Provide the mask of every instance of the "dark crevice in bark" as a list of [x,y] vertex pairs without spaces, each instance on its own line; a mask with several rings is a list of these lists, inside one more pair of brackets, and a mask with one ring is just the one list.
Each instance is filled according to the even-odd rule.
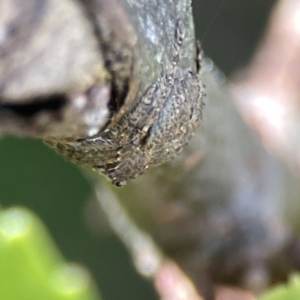
[[[110,119],[115,115],[124,104],[129,91],[129,84],[133,61],[131,55],[126,55],[126,53],[131,53],[124,50],[125,45],[123,44],[121,49],[116,45],[118,42],[111,27],[106,29],[106,23],[103,27],[99,22],[97,14],[101,11],[101,3],[93,0],[77,0],[82,6],[84,12],[93,28],[95,37],[97,38],[99,49],[104,58],[105,67],[111,76],[111,82],[110,99],[108,105],[110,113]],[[119,69],[121,65],[122,70]]]
[[67,96],[60,94],[56,94],[45,97],[39,97],[32,99],[29,103],[25,104],[16,104],[14,105],[10,104],[6,104],[0,105],[0,111],[9,111],[14,114],[20,117],[25,118],[30,118],[42,112],[51,112],[60,111],[67,102]]

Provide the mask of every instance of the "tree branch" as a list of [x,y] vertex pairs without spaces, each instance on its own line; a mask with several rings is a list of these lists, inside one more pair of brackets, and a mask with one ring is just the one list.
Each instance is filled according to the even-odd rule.
[[282,206],[287,197],[298,199],[299,192],[297,180],[277,161],[268,155],[255,139],[242,120],[231,101],[224,80],[216,70],[212,72],[211,64],[202,69],[202,77],[205,83],[207,95],[204,119],[195,136],[179,157],[157,169],[151,170],[122,189],[114,189],[125,210],[136,224],[151,236],[163,252],[177,263],[192,280],[195,285],[207,299],[213,299],[215,284],[229,284],[243,287],[256,293],[263,291],[271,282],[275,282],[287,276],[290,269],[279,275],[275,270],[282,269],[282,264],[288,264],[283,259],[286,255],[286,249],[291,242],[290,232],[283,217]]
[[[206,86],[207,99],[203,122],[192,141],[179,157],[157,169],[151,170],[122,189],[115,189],[111,185],[97,190],[98,196],[106,201],[101,204],[111,218],[112,227],[118,217],[108,205],[107,199],[118,199],[121,204],[118,209],[124,209],[124,216],[129,215],[141,232],[128,240],[127,232],[121,228],[114,228],[136,257],[135,244],[145,231],[157,248],[156,258],[159,266],[152,274],[162,295],[164,289],[159,283],[160,270],[169,270],[167,257],[173,260],[173,274],[180,274],[179,266],[207,299],[213,299],[215,292],[215,284],[235,284],[259,293],[271,283],[285,278],[290,270],[297,265],[298,241],[291,233],[283,214],[282,204],[288,199],[293,203],[299,200],[298,182],[280,162],[270,156],[255,138],[238,113],[227,90],[224,79],[207,60],[202,66],[201,77]],[[182,71],[198,76],[193,22],[189,0],[165,1],[98,0],[80,1],[29,0],[17,6],[15,1],[1,0],[0,24],[3,29],[0,35],[0,133],[44,138],[54,146],[80,142],[119,124],[128,111],[132,111],[153,85],[161,87],[160,83],[168,79],[170,69],[178,82]],[[176,40],[181,44],[180,20],[185,30],[185,43],[178,59]],[[189,281],[184,287],[191,292],[189,299],[199,299]],[[78,153],[95,155],[102,151],[88,152],[78,146]],[[292,151],[282,152],[295,154],[297,147],[291,147]],[[184,283],[187,277],[181,275],[179,282]],[[283,145],[278,138],[274,145]],[[264,127],[259,123],[262,133]]]

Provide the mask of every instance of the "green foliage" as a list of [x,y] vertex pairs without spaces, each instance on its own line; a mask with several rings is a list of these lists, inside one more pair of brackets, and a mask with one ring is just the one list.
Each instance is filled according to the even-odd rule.
[[54,245],[54,244],[40,220],[28,210],[21,208],[14,208],[0,212],[0,299],[29,300],[35,299],[44,300],[89,300],[100,299],[96,295],[95,289],[88,272],[78,265],[65,263],[61,255]]
[[300,276],[298,275],[293,275],[287,285],[280,285],[276,287],[260,298],[258,299],[261,300],[299,300],[300,298]]

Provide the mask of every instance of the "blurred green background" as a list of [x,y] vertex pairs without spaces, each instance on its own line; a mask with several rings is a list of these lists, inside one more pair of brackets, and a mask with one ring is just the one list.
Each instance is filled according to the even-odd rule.
[[[37,214],[44,222],[67,261],[73,261],[78,262],[88,267],[99,287],[104,300],[129,300],[136,299],[151,300],[158,299],[150,283],[139,276],[133,268],[130,257],[120,242],[108,231],[91,231],[85,218],[89,196],[91,195],[91,186],[78,167],[66,161],[38,140],[18,139],[7,137],[0,140],[0,205],[5,208],[17,205],[25,206]],[[245,65],[249,61],[266,25],[271,8],[275,1],[271,0],[193,0],[197,36],[207,54],[225,74],[229,75]]]

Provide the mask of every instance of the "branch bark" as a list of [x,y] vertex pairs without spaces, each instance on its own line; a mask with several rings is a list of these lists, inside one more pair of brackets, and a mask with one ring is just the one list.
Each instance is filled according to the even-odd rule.
[[[221,285],[230,285],[239,286],[259,294],[272,283],[280,281],[287,277],[291,269],[286,268],[287,265],[296,266],[290,263],[296,257],[295,253],[286,260],[288,248],[293,244],[296,238],[290,235],[290,230],[283,213],[283,204],[287,198],[297,201],[299,197],[298,182],[280,162],[268,155],[246,126],[231,101],[224,78],[208,64],[202,70],[202,77],[205,83],[207,95],[204,119],[195,136],[179,157],[157,169],[151,170],[122,189],[113,189],[124,209],[124,213],[129,215],[135,224],[152,237],[162,252],[175,261],[189,277],[205,299],[214,299],[215,287]],[[101,199],[101,190],[98,195]]]
[[[101,205],[110,217],[112,226],[126,243],[134,256],[138,256],[134,246],[141,235],[136,235],[128,242],[128,232],[115,227],[120,215],[114,215],[107,199],[113,199],[121,202],[120,211],[125,216],[129,215],[134,225],[149,235],[157,247],[156,259],[159,267],[151,273],[163,298],[164,286],[158,284],[169,276],[171,270],[190,293],[187,299],[200,299],[190,282],[208,299],[214,298],[215,285],[234,284],[259,293],[271,283],[284,279],[292,268],[299,267],[297,256],[298,242],[283,214],[283,204],[288,198],[291,203],[299,202],[298,180],[278,161],[267,153],[240,116],[226,87],[227,82],[208,60],[202,66],[201,77],[205,84],[207,96],[203,122],[195,136],[181,156],[158,169],[154,169],[121,189],[116,189],[104,182],[97,192],[99,198],[105,199]],[[54,140],[62,143],[87,138],[102,130],[108,124],[117,124],[126,111],[134,106],[148,89],[172,63],[174,31],[178,17],[182,18],[186,31],[186,42],[180,63],[181,69],[190,66],[196,70],[194,28],[189,0],[164,1],[99,0],[79,1],[30,0],[25,3],[19,1],[0,0],[0,133],[22,135]],[[177,268],[181,268],[192,282],[187,281]],[[167,258],[171,258],[176,266],[170,267]]]

